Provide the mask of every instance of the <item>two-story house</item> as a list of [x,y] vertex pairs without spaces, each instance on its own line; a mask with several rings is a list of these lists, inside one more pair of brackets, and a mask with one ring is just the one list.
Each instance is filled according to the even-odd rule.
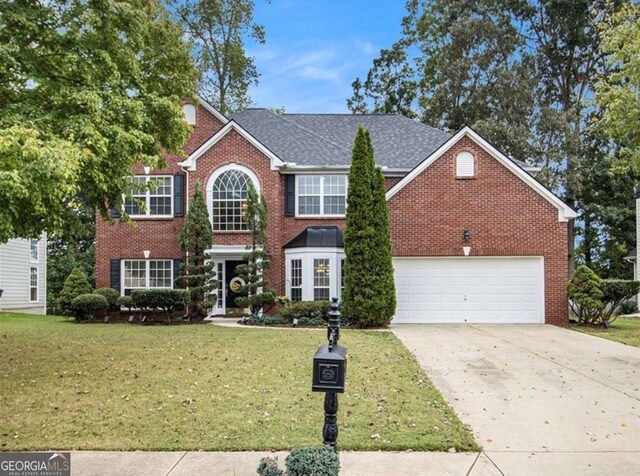
[[214,232],[211,254],[215,262],[219,284],[216,314],[224,314],[235,307],[232,284],[237,278],[235,270],[250,239],[242,213],[249,181],[264,194],[268,205],[268,247],[273,264],[267,275],[271,287],[294,300],[323,300],[341,296],[344,258],[342,235],[345,223],[349,169],[354,138],[359,124],[371,130],[376,162],[382,169],[387,181],[398,305],[395,322],[540,322],[563,323],[567,321],[567,225],[576,213],[534,178],[536,169],[504,155],[469,127],[452,136],[399,115],[306,114],[277,114],[265,109],[248,109],[227,118],[202,100],[199,106],[185,104],[185,118],[195,128],[184,149],[189,158],[169,157],[166,170],[133,169],[134,182],[160,181],[155,190],[138,194],[146,206],[144,210],[131,201],[124,205],[137,227],[118,222],[112,225],[98,218],[96,261],[98,286],[111,286],[125,294],[136,288],[171,287],[183,256],[177,241],[195,182],[199,182],[204,190]]

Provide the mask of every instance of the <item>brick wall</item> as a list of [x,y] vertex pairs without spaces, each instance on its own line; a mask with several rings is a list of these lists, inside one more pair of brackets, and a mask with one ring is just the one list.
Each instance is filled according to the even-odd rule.
[[[568,317],[566,287],[568,272],[567,223],[558,221],[557,209],[471,140],[465,137],[389,200],[394,256],[463,256],[463,230],[468,229],[471,235],[470,243],[472,256],[543,256],[545,280],[545,314],[547,323],[566,324]],[[455,171],[455,155],[464,150],[471,152],[476,157],[476,177],[467,179],[457,179]]]
[[[178,245],[178,239],[183,223],[183,218],[149,219],[137,219],[134,226],[118,221],[111,223],[105,222],[99,214],[96,219],[96,287],[108,287],[110,283],[110,259],[117,258],[123,259],[127,258],[144,259],[143,250],[151,251],[150,257],[157,259],[177,259],[182,258],[183,254]],[[224,125],[202,106],[198,106],[196,113],[196,125],[193,132],[184,148],[186,152],[191,152],[196,149]],[[183,173],[178,163],[185,159],[168,153],[165,157],[167,164],[167,168],[161,170],[155,169],[149,173],[153,174],[172,174]],[[144,168],[141,164],[134,167],[134,174],[144,174]]]

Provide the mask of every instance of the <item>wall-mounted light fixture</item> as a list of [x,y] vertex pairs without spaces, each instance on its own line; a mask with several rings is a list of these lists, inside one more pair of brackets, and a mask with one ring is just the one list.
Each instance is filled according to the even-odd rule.
[[463,246],[463,250],[464,256],[469,256],[471,251],[471,247],[467,245],[470,241],[470,232],[468,229],[464,229],[463,232],[463,238],[466,245],[467,246]]

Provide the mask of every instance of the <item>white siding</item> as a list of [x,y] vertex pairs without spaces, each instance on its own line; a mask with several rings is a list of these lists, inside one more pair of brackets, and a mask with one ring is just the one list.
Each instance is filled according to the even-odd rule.
[[[12,240],[0,246],[0,289],[4,289],[0,300],[0,310],[16,310],[41,314],[46,313],[46,260],[47,256],[46,243],[46,235],[38,243],[38,261],[31,261],[30,240]],[[35,303],[30,301],[30,271],[32,267],[38,268],[38,299]]]

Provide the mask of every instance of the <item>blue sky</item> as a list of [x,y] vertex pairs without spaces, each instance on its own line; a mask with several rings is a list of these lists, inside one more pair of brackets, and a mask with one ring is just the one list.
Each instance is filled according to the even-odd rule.
[[262,0],[256,0],[254,15],[256,22],[265,26],[266,34],[266,44],[261,46],[247,41],[247,53],[255,58],[257,69],[261,75],[259,85],[251,88],[249,93],[254,103],[253,107],[284,107],[287,112],[348,112],[346,101],[352,94],[351,84],[356,77],[364,78],[381,48],[389,48],[401,35],[401,20],[405,12],[405,0],[274,0],[269,4]]

